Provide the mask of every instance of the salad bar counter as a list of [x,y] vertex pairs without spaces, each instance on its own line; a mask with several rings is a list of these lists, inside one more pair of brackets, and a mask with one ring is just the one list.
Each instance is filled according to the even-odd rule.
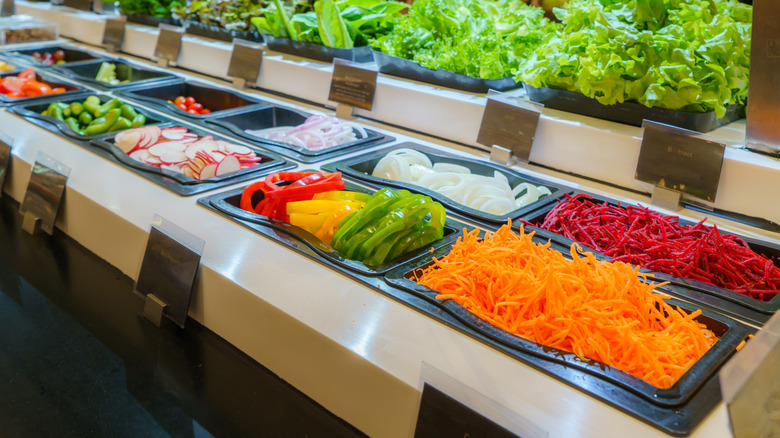
[[[453,90],[380,75],[374,107],[346,120],[324,107],[331,65],[275,52],[266,53],[256,85],[264,91],[231,88],[224,83],[229,44],[186,36],[177,65],[190,69],[161,68],[139,58],[156,29],[127,24],[122,56],[63,40],[2,47],[0,57],[14,68],[1,83],[0,131],[14,152],[4,193],[22,202],[34,164],[42,152],[71,169],[56,227],[134,279],[138,277],[150,223],[157,214],[206,242],[188,314],[370,437],[409,436],[413,430],[428,369],[455,382],[444,393],[465,388],[482,396],[461,401],[515,434],[526,437],[609,436],[730,436],[729,421],[718,374],[776,312],[780,282],[779,206],[761,199],[754,181],[780,185],[780,165],[770,158],[727,145],[715,210],[649,208],[651,185],[633,179],[641,129],[545,108],[536,134],[530,164],[493,161],[474,140],[487,96],[471,93],[506,77],[449,76],[440,84]],[[711,110],[711,135],[728,144],[736,143],[744,122],[729,122],[730,109],[718,102]],[[92,21],[79,14],[21,2],[22,7],[45,18]],[[420,56],[406,77],[427,81]],[[404,25],[418,30],[424,1]],[[520,88],[508,93],[511,99],[526,100]],[[383,43],[388,52],[399,45],[388,36]],[[37,93],[21,80],[43,84]],[[529,24],[541,19],[541,12],[525,17]],[[281,23],[262,22],[276,33]]]

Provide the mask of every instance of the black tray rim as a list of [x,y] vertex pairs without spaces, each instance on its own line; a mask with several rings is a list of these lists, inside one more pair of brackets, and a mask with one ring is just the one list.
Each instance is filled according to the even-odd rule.
[[[205,119],[208,124],[214,125],[234,136],[241,138],[245,141],[255,143],[265,148],[270,149],[279,154],[308,164],[324,160],[353,151],[358,148],[363,147],[368,148],[395,141],[395,138],[364,126],[369,136],[355,141],[341,144],[330,148],[322,149],[318,151],[303,151],[281,142],[266,139],[248,134],[232,123],[222,120],[223,117],[229,117],[239,113],[231,113]],[[315,114],[269,103],[269,105],[262,107],[256,107],[240,113],[244,114],[255,111],[262,111],[270,109],[278,109],[295,113],[305,118]]]
[[[727,330],[707,352],[669,388],[658,388],[626,372],[593,360],[581,360],[575,354],[542,345],[519,336],[513,335],[477,317],[453,300],[445,300],[438,303],[435,297],[438,292],[406,278],[407,275],[431,263],[433,258],[441,258],[452,250],[452,243],[434,251],[429,259],[418,259],[400,266],[385,275],[385,281],[390,285],[425,299],[456,318],[461,324],[501,345],[532,355],[568,368],[573,368],[627,391],[659,407],[673,408],[686,404],[695,394],[735,352],[736,347],[747,338],[750,331],[742,324],[724,315],[702,308],[702,316],[716,321],[726,326]],[[667,297],[666,302],[674,307],[678,307],[690,312],[696,310],[695,304]],[[717,363],[706,372],[702,371],[705,364],[716,359]],[[537,234],[534,239],[540,243],[545,243],[546,239]],[[667,292],[662,285],[657,290]],[[539,231],[530,226],[529,231]],[[485,231],[481,230],[480,236],[484,236]],[[695,372],[702,375],[694,378]]]
[[387,54],[372,47],[371,52],[381,74],[407,79],[467,92],[484,94],[491,90],[502,91],[507,91],[523,87],[523,82],[516,82],[513,76],[499,79],[482,79],[443,69],[429,69],[412,60]]
[[[717,119],[714,111],[704,112],[691,112],[674,110],[657,107],[647,107],[637,102],[627,101],[610,105],[605,105],[594,99],[577,92],[546,87],[535,87],[523,82],[524,89],[530,100],[545,105],[546,108],[559,110],[604,120],[635,126],[642,126],[642,120],[650,120],[694,131],[705,133],[743,118],[740,114],[746,109],[746,105],[734,104],[727,106],[727,112],[723,118]],[[564,97],[577,103],[576,108],[564,108],[552,100],[541,97],[544,92],[552,98]],[[611,116],[597,115],[587,109],[591,106],[603,111],[611,111]],[[695,119],[695,123],[690,121],[682,122],[675,119],[681,117],[691,117]],[[640,114],[640,120],[635,119],[632,113]]]
[[[102,59],[98,59],[87,62],[60,65],[56,70],[63,75],[74,81],[84,84],[90,87],[106,91],[110,91],[130,89],[150,86],[154,84],[169,82],[182,79],[180,77],[168,71],[162,71],[148,68],[123,59],[112,59],[108,60]],[[76,74],[71,68],[101,63],[110,62],[116,64],[124,64],[136,71],[148,71],[162,74],[162,76],[134,81],[124,84],[113,85],[90,78]]]
[[[227,201],[228,198],[240,197],[246,187],[211,195],[203,200],[210,208],[240,223],[244,224],[257,231],[252,225],[258,225],[281,232],[303,244],[315,254],[319,259],[327,264],[348,272],[371,277],[381,276],[403,264],[421,257],[430,252],[431,246],[435,249],[450,244],[458,235],[458,226],[467,226],[447,218],[445,225],[445,234],[443,238],[427,246],[406,254],[393,261],[373,267],[368,266],[358,261],[344,258],[334,249],[321,241],[309,232],[288,223],[245,211]],[[345,190],[372,193],[376,190],[359,186],[345,180]],[[279,242],[288,246],[285,242]],[[308,170],[299,170],[303,172]]]
[[[761,325],[780,308],[780,292],[770,301],[760,301],[727,289],[692,279],[688,279],[642,268],[642,271],[648,273],[653,278],[659,281],[668,281],[673,285],[685,290],[695,291],[745,308],[752,311],[766,315],[766,320],[762,321],[748,315],[736,313],[739,317],[748,319]],[[622,202],[603,196],[582,192],[578,192],[570,196],[576,196],[581,194],[591,197],[591,201],[601,203],[609,203],[616,206],[627,207],[628,205],[652,209],[652,205],[633,204],[626,202]],[[719,228],[720,234],[732,234],[744,240],[749,244],[759,244],[771,247],[776,247],[780,252],[780,247],[771,243],[743,236],[738,233],[724,231]],[[608,261],[610,258],[580,242],[575,242],[563,236],[554,234],[559,241],[566,241],[580,245]],[[547,214],[557,205],[558,199],[534,212],[534,218]],[[735,309],[723,307],[716,307],[722,311],[734,313]],[[679,217],[680,224],[693,224],[695,223]]]
[[[346,175],[370,186],[390,186],[423,194],[432,198],[457,215],[492,226],[504,224],[510,219],[514,221],[539,208],[549,202],[572,192],[572,188],[528,175],[516,170],[487,161],[468,158],[446,153],[417,143],[408,142],[393,145],[362,155],[328,163],[322,166],[323,170],[334,171],[339,171]],[[523,207],[510,211],[505,217],[482,212],[455,202],[437,192],[412,184],[377,177],[354,170],[352,166],[377,158],[395,150],[405,148],[414,149],[426,155],[479,166],[500,172],[506,175],[522,179],[530,183],[556,189],[553,193]]]
[[[33,107],[41,105],[47,105],[56,102],[71,103],[85,99],[90,96],[94,95],[100,98],[102,104],[112,99],[112,96],[106,94],[92,93],[68,99],[48,99],[44,101],[39,101],[22,105],[17,105],[10,108],[9,111],[27,119],[33,119],[41,121],[53,127],[50,131],[62,134],[67,137],[74,139],[88,142],[93,139],[101,137],[105,135],[105,133],[90,136],[82,135],[74,131],[64,122],[49,116],[45,116],[31,109]],[[173,122],[159,114],[150,111],[144,108],[134,106],[136,112],[144,115],[149,120],[157,120],[151,123],[147,123],[143,126],[158,125]]]
[[[80,48],[76,47],[72,47],[64,44],[31,48],[22,48],[6,50],[0,53],[14,60],[23,61],[36,68],[58,70],[58,68],[64,65],[77,65],[98,60],[107,60],[116,59],[111,57]],[[49,66],[41,63],[36,60],[30,55],[21,52],[35,52],[43,50],[67,50],[79,52],[87,54],[94,58],[77,61],[67,62],[61,64],[57,64]]]
[[282,53],[286,53],[305,58],[312,59],[324,62],[331,62],[335,59],[343,59],[355,62],[370,62],[373,58],[369,46],[362,46],[351,48],[333,48],[318,44],[293,40],[281,37],[275,37],[269,34],[261,34],[269,50]]
[[197,20],[181,20],[182,24],[187,34],[194,35],[226,42],[232,42],[233,38],[237,38],[249,41],[263,43],[263,36],[257,31],[243,31],[229,30],[221,26],[205,24]]

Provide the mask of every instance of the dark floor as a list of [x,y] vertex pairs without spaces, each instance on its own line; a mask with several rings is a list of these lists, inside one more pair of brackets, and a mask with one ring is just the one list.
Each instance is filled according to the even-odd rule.
[[262,436],[280,437],[361,436],[359,432],[206,329],[189,319],[185,331],[171,324],[161,329],[139,317],[144,302],[132,292],[133,281],[61,233],[30,236],[21,231],[21,217],[17,214],[18,205],[4,197],[0,204],[0,437],[166,437],[229,437]]

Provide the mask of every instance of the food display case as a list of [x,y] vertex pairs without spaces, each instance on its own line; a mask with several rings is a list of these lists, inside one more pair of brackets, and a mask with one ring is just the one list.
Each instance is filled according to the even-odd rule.
[[[603,205],[642,205],[691,227],[704,219],[727,235],[737,236],[778,270],[780,204],[766,201],[754,186],[780,184],[780,167],[775,160],[743,149],[745,125],[741,108],[732,108],[727,117],[693,121],[689,128],[699,128],[727,146],[716,201],[705,210],[685,207],[676,212],[651,204],[651,185],[634,178],[642,128],[601,114],[586,116],[563,106],[542,109],[529,163],[500,160],[476,140],[488,95],[409,80],[400,72],[379,75],[373,109],[357,109],[349,121],[357,138],[314,152],[299,144],[252,135],[253,131],[305,125],[311,116],[334,116],[328,93],[332,64],[288,53],[295,47],[269,45],[257,80],[248,88],[229,88],[227,72],[232,44],[191,35],[184,36],[176,68],[160,69],[151,64],[157,29],[129,22],[120,53],[106,53],[73,23],[94,20],[50,5],[19,1],[21,12],[57,22],[69,40],[55,45],[73,60],[48,69],[29,56],[47,45],[25,44],[3,50],[2,55],[49,80],[73,85],[72,95],[10,104],[0,112],[0,132],[9,137],[14,159],[4,193],[21,202],[36,155],[42,152],[72,169],[57,227],[129,277],[137,278],[151,219],[158,214],[206,242],[188,315],[362,432],[377,437],[410,436],[415,427],[426,370],[432,369],[456,383],[448,389],[467,388],[487,400],[478,411],[519,436],[730,437],[729,419],[718,381],[721,370],[776,311],[776,299],[752,300],[728,289],[651,269],[636,273],[671,282],[657,291],[672,297],[666,303],[682,310],[717,339],[675,383],[660,388],[613,366],[523,338],[484,319],[419,282],[421,273],[455,250],[466,233],[478,233],[480,240],[511,220],[511,232],[535,232],[532,241],[570,262],[583,255],[590,245],[538,227],[552,208],[578,193],[587,193]],[[349,251],[300,227],[259,213],[249,188],[278,173],[340,172],[344,190],[372,197],[391,192],[438,203],[446,214],[442,234],[425,246],[378,265],[366,263],[377,249]],[[92,94],[100,107],[131,122],[132,114],[144,114],[145,127],[120,125],[116,130],[89,135],[65,115],[47,113],[58,100],[72,112]],[[93,80],[104,60],[132,67],[137,86],[111,87]],[[424,177],[437,171],[456,175],[463,193],[447,191]],[[541,98],[519,86],[504,93],[508,99],[525,104]],[[491,210],[487,192],[506,193],[505,210]],[[223,175],[214,172],[228,155],[242,165]],[[206,113],[190,112],[186,96],[211,110]],[[420,154],[400,160],[384,160],[410,149]],[[252,151],[255,167],[248,167],[244,151]],[[368,234],[394,225],[388,218]],[[593,259],[606,264],[610,256],[596,253]],[[190,165],[195,156],[212,161]],[[473,190],[483,184],[496,189]]]

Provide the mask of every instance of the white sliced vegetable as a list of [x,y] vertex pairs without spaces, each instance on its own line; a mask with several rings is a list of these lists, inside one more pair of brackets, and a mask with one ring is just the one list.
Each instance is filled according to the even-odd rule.
[[128,153],[137,147],[141,140],[142,136],[141,132],[133,129],[118,132],[114,139],[115,143],[123,152]]
[[384,178],[404,182],[410,182],[411,173],[409,164],[407,160],[401,156],[384,156],[377,164],[372,175],[376,177]]
[[433,165],[429,158],[424,154],[420,152],[413,149],[407,148],[402,148],[389,152],[388,156],[399,155],[403,156],[410,165],[419,165],[430,169]]
[[470,169],[464,166],[448,163],[435,163],[432,167],[434,171],[443,172],[452,172],[466,174],[471,174]]
[[238,159],[233,156],[228,155],[217,165],[216,170],[216,175],[219,176],[234,172],[240,170],[241,167]]
[[211,178],[215,176],[216,176],[217,165],[215,164],[210,164],[206,166],[200,171],[199,178],[200,180]]
[[413,149],[404,148],[390,152],[379,161],[372,172],[373,176],[409,183],[434,191],[460,204],[491,214],[501,216],[536,201],[541,197],[552,194],[547,187],[524,183],[518,184],[513,190],[506,175],[496,170],[492,176],[472,174],[468,167],[450,163],[439,163],[431,164],[427,155]]

